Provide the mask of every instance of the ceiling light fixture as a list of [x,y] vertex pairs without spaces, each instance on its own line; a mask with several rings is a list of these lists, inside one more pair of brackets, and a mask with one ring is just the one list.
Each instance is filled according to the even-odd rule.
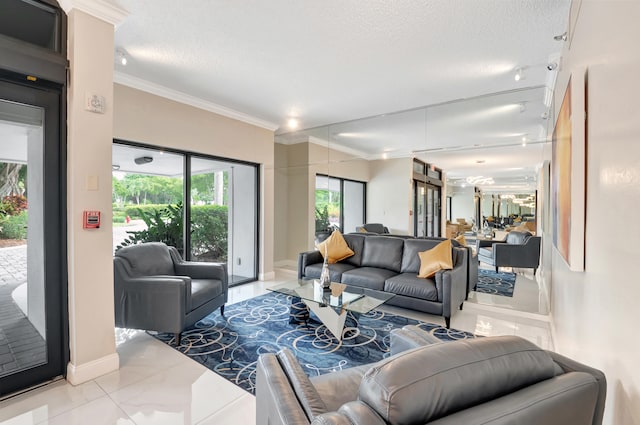
[[490,185],[495,183],[493,179],[494,178],[489,177],[479,176],[470,176],[466,178],[466,182],[472,185]]
[[522,68],[518,68],[515,70],[515,74],[514,77],[515,81],[519,81],[524,79],[524,72]]
[[122,66],[126,66],[127,64],[127,58],[124,52],[119,50],[117,51],[116,52],[117,60]]
[[287,124],[290,129],[297,129],[299,126],[299,120],[296,118],[292,117],[288,119]]
[[134,162],[139,165],[150,163],[153,161],[153,157],[147,156],[143,156],[134,159]]
[[562,33],[564,34],[557,35],[553,37],[555,41],[566,41],[567,39],[567,32]]
[[552,62],[547,65],[547,70],[552,71],[556,70],[558,66],[559,65],[555,62]]

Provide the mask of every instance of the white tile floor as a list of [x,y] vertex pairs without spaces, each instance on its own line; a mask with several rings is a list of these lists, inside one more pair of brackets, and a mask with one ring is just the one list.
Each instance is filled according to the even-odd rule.
[[[254,397],[192,360],[141,331],[118,330],[117,334],[121,368],[117,371],[75,387],[61,381],[0,402],[0,424],[45,424],[56,425],[93,424],[143,425],[150,424],[199,424],[234,425],[255,423],[255,401]],[[549,326],[544,316],[521,314],[514,303],[509,309],[499,307],[499,301],[479,298],[465,304],[464,309],[452,317],[452,327],[482,335],[519,335],[532,341],[543,348],[553,349]],[[232,288],[229,295],[230,304],[268,292],[266,287],[295,277],[295,272],[280,270],[273,281],[252,283]],[[444,324],[442,318],[387,306],[390,311],[432,323]],[[516,290],[536,283],[525,275],[518,275]],[[529,303],[525,298],[532,296],[538,299],[538,295],[525,289],[515,302]],[[482,305],[485,301],[492,305]]]

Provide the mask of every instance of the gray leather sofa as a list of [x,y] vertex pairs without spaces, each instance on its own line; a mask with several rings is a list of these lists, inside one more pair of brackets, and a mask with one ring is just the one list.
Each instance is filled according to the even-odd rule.
[[532,425],[601,425],[606,391],[606,379],[601,372],[557,354],[543,350],[526,340],[515,336],[503,336],[431,344],[399,353],[377,363],[307,378],[290,350],[261,355],[258,361],[256,383],[256,417],[258,425],[295,424],[339,425],[432,424],[444,425],[507,424]]
[[175,333],[175,343],[179,345],[181,332],[219,307],[222,315],[228,295],[228,279],[226,264],[192,262],[184,261],[176,249],[158,241],[123,247],[114,254],[114,283],[115,319],[117,327]]
[[534,276],[540,263],[540,257],[541,237],[537,236],[533,236],[530,232],[524,232],[512,231],[508,233],[505,242],[500,242],[486,241],[478,240],[478,261],[494,266],[496,271],[501,267],[533,268]]
[[[432,279],[417,278],[420,266],[419,252],[435,247],[441,241],[432,239],[407,239],[385,236],[362,235],[355,233],[344,235],[345,241],[356,254],[336,264],[329,264],[331,281],[344,283],[361,289],[365,293],[380,291],[396,294],[386,304],[443,316],[449,328],[451,315],[457,308],[461,308],[466,296],[467,286],[467,250],[462,248],[452,248],[453,270],[438,271]],[[298,279],[316,279],[320,277],[323,261],[322,255],[317,250],[300,253],[298,261]]]

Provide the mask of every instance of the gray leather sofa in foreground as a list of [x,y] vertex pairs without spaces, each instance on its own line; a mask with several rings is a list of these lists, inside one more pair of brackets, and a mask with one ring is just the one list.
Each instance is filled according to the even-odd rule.
[[177,334],[174,341],[179,345],[181,332],[219,307],[223,314],[228,295],[228,276],[225,264],[204,263],[183,261],[176,249],[158,241],[123,247],[114,254],[114,293],[116,326],[126,328],[150,330]]
[[[396,294],[386,304],[415,310],[444,317],[446,326],[450,327],[450,319],[453,312],[462,307],[467,291],[467,274],[468,270],[467,249],[452,247],[453,270],[439,270],[433,278],[417,278],[420,267],[420,259],[418,253],[435,247],[442,241],[433,239],[406,239],[387,236],[366,236],[354,233],[344,235],[344,239],[355,255],[329,266],[331,280],[362,289],[364,293],[371,291],[381,291]],[[316,279],[320,277],[323,262],[323,258],[319,250],[300,253],[298,263],[298,279]]]
[[256,389],[257,425],[292,424],[354,425],[417,424],[460,425],[488,424],[497,425],[515,424],[524,425],[601,425],[606,391],[606,380],[601,372],[554,353],[542,350],[528,341],[513,335],[436,343],[402,352],[380,362],[310,378],[306,376],[290,351],[284,350],[276,354],[262,354],[258,360]]

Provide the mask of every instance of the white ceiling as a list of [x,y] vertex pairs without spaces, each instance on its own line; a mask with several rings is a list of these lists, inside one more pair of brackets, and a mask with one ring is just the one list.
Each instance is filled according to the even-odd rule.
[[[472,175],[474,168],[465,169],[463,164],[474,164],[479,155],[489,158],[507,157],[492,173],[523,173],[520,167],[533,171],[542,158],[542,145],[484,150],[487,145],[518,145],[523,136],[533,142],[547,138],[548,120],[543,120],[545,87],[553,87],[555,73],[547,70],[548,63],[556,61],[564,43],[553,38],[566,30],[571,0],[385,0],[352,1],[248,0],[235,1],[113,0],[130,13],[115,32],[115,47],[127,54],[128,66],[114,65],[121,82],[145,81],[256,118],[281,134],[288,132],[285,124],[290,116],[298,117],[302,128],[314,128],[336,123],[341,124],[315,130],[332,142],[354,149],[366,157],[420,155],[449,172],[450,177]],[[514,81],[515,69],[524,69],[525,79]],[[362,117],[375,117],[348,123]],[[399,115],[392,112],[410,110]]]

